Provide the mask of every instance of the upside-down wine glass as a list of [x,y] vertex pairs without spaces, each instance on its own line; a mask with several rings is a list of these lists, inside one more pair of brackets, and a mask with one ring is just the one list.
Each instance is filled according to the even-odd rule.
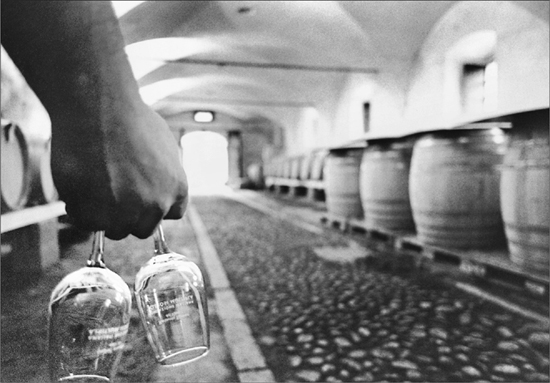
[[198,266],[183,255],[173,252],[167,247],[162,228],[160,224],[154,234],[154,255],[137,273],[135,283],[135,295],[140,316],[146,331],[149,343],[153,349],[158,363],[167,366],[181,365],[195,360],[206,355],[209,349],[209,331],[207,303],[203,276]]
[[121,357],[129,325],[132,295],[128,286],[121,277],[106,267],[103,260],[104,242],[104,231],[98,231],[94,233],[92,251],[86,266],[65,276],[52,292],[49,307],[49,364],[50,378],[52,382],[111,382]]

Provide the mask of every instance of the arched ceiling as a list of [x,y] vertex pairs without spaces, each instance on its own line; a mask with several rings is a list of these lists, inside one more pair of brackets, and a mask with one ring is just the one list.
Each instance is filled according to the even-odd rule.
[[242,119],[252,118],[259,115],[270,116],[269,109],[299,108],[314,106],[326,97],[327,90],[339,86],[347,72],[357,72],[374,76],[392,62],[411,62],[432,27],[456,1],[164,1],[130,2],[113,2],[118,13],[131,64],[145,100],[164,116],[172,116],[193,108],[208,108],[220,110]]

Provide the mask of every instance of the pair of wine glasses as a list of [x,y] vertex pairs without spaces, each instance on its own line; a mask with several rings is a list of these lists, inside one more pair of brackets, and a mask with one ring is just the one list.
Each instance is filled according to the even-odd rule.
[[[94,232],[92,252],[86,266],[64,277],[51,294],[49,310],[49,369],[51,382],[73,381],[78,382],[111,382],[122,354],[129,327],[132,295],[128,286],[121,277],[106,267],[103,260],[105,239],[103,231]],[[206,355],[209,349],[209,330],[207,304],[203,276],[198,266],[183,255],[171,251],[166,243],[162,227],[159,225],[154,235],[154,255],[137,273],[135,283],[135,297],[141,320],[146,331],[148,342],[154,351],[158,364],[169,366],[185,364]]]

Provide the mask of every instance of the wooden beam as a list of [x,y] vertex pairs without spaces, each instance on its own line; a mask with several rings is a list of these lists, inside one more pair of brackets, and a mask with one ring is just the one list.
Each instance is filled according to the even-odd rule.
[[3,214],[1,216],[1,233],[7,232],[41,222],[50,219],[58,217],[66,214],[65,207],[65,202],[60,201],[59,201],[45,205],[41,205]]

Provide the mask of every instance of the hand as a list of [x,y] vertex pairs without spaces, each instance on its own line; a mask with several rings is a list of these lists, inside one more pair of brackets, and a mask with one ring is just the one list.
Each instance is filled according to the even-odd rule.
[[162,219],[180,219],[187,205],[187,180],[181,164],[177,144],[165,121],[143,103],[124,50],[124,42],[117,19],[110,2],[76,1],[59,2],[47,1],[25,2],[14,0],[5,0],[2,4],[2,44],[48,112],[52,123],[52,173],[56,187],[73,223],[83,229],[92,231],[105,230],[107,238],[120,239],[132,234],[139,238],[149,237]]
[[[177,143],[164,120],[145,105],[131,106],[116,105],[104,113],[108,116],[108,121],[103,123],[109,126],[104,137],[75,137],[68,134],[54,135],[52,141],[52,174],[61,199],[65,201],[68,215],[75,225],[86,230],[105,230],[108,238],[116,240],[121,239],[131,234],[143,239],[149,237],[162,219],[178,219],[183,216],[188,202],[188,188],[185,173],[182,167]],[[72,132],[67,128],[60,128],[61,132]],[[56,121],[52,119],[52,124],[56,126]],[[93,138],[93,143],[85,141]]]

